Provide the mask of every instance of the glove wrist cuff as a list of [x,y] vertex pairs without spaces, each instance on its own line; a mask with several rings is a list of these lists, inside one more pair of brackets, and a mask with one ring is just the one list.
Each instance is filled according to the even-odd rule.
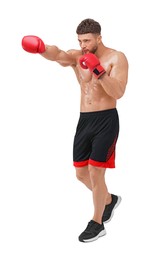
[[98,65],[93,71],[94,74],[96,78],[98,78],[106,72],[104,68],[100,65]]

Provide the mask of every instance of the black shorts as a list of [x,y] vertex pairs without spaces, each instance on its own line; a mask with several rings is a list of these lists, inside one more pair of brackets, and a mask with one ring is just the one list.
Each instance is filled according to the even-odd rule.
[[81,112],[74,139],[73,152],[73,159],[75,167],[83,167],[89,164],[94,166],[106,168],[115,168],[115,149],[118,136],[119,132],[119,119],[116,107],[115,109],[110,109],[101,111],[89,112]]

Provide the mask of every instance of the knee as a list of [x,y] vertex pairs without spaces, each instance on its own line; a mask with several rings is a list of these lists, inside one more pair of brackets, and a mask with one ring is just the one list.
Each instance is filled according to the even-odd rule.
[[90,178],[92,183],[92,184],[96,182],[97,176],[97,168],[95,166],[89,165],[88,169],[89,169]]
[[82,168],[76,168],[76,176],[79,181],[83,181],[86,177],[86,170]]
[[101,170],[101,168],[91,165],[88,166],[89,173],[90,173],[92,177],[94,176],[95,177],[97,172],[100,172]]
[[100,179],[101,178],[103,178],[105,171],[105,169],[104,168],[100,168],[95,166],[89,165],[88,169],[90,174],[90,178],[92,182],[93,183],[94,183]]
[[76,169],[76,178],[80,181],[84,180],[83,179],[83,171],[80,169]]

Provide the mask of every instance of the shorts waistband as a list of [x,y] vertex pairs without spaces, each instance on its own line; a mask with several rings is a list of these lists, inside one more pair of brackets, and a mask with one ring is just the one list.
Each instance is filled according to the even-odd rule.
[[112,109],[101,110],[97,111],[85,112],[80,112],[80,116],[82,117],[93,116],[98,116],[107,114],[112,113],[118,110],[116,108],[112,108]]

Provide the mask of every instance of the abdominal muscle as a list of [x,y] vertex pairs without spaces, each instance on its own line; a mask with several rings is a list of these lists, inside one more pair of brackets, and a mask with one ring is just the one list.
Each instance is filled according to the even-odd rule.
[[97,111],[115,108],[116,106],[116,100],[106,94],[106,93],[98,80],[94,79],[92,79],[88,82],[81,82],[81,98],[80,111],[82,112],[86,112]]
[[[82,67],[77,64],[77,65],[74,69],[76,76],[81,88],[81,94],[80,111],[83,112],[88,112],[99,111],[103,110],[112,109],[116,107],[116,100],[108,95],[105,91],[103,86],[101,85],[100,81],[93,76],[88,69],[85,70],[80,68]],[[110,72],[111,66],[108,67],[108,64],[104,64],[105,70],[106,68],[106,73],[109,74]]]

